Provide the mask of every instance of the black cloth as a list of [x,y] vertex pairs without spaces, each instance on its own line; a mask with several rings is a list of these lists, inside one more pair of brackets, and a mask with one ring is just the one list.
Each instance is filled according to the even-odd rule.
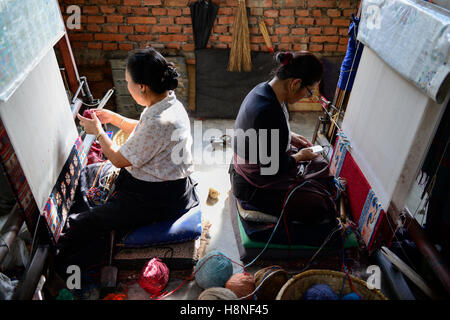
[[[155,182],[148,182],[136,179],[126,169],[121,169],[115,183],[116,194],[109,199],[105,204],[94,207],[89,207],[84,204],[86,211],[76,212],[71,211],[58,244],[59,252],[57,256],[57,264],[63,272],[68,265],[75,264],[85,269],[105,262],[109,251],[109,236],[111,229],[116,231],[117,240],[128,232],[138,227],[160,221],[173,219],[180,216],[199,203],[195,188],[195,182],[189,177],[173,181]],[[80,206],[73,206],[79,210]]]
[[197,49],[201,49],[206,47],[218,10],[218,6],[212,2],[203,0],[198,1],[190,4],[191,17],[193,29],[195,48]]
[[[235,122],[234,151],[238,156],[246,160],[250,160],[249,149],[250,151],[250,138],[247,136],[241,138],[245,141],[244,145],[238,142],[239,137],[247,131],[252,129],[256,130],[258,139],[257,152],[257,162],[263,167],[271,167],[271,162],[262,165],[260,157],[260,150],[264,142],[267,147],[267,153],[263,152],[269,159],[273,157],[272,150],[272,135],[278,131],[279,137],[278,149],[274,152],[278,152],[279,160],[279,173],[291,170],[297,165],[295,159],[286,153],[290,133],[283,110],[272,88],[267,81],[259,84],[247,95],[242,103],[237,117]],[[266,138],[259,134],[261,129],[267,130]]]

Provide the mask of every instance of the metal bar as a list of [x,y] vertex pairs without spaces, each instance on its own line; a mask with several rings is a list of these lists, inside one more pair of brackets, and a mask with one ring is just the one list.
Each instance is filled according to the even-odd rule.
[[4,230],[2,230],[2,235],[1,237],[3,241],[0,244],[0,264],[2,263],[9,252],[9,249],[13,243],[24,222],[23,215],[19,214],[18,205],[16,204],[13,208],[5,224]]
[[49,253],[50,250],[48,245],[42,245],[37,248],[35,253],[25,272],[21,282],[19,284],[11,300],[32,300],[42,274],[43,274]]
[[448,267],[443,259],[433,245],[416,220],[412,216],[408,209],[405,208],[406,213],[405,216],[406,219],[404,225],[405,228],[408,233],[417,246],[417,247],[429,264],[430,267],[433,271],[443,286],[449,296],[450,294],[450,275]]

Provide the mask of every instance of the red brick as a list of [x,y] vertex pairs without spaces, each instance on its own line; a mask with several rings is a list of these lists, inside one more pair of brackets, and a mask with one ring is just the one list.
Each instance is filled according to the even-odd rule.
[[215,25],[213,28],[212,32],[215,33],[226,33],[228,32],[228,28],[227,26],[219,25]]
[[123,23],[124,17],[120,15],[110,15],[108,16],[107,17],[107,22],[110,23]]
[[290,16],[294,16],[294,9],[281,9],[280,12],[280,16],[285,16],[283,17]]
[[331,18],[318,18],[315,20],[316,24],[317,25],[321,25],[325,26],[326,25],[330,25],[331,20],[329,19]]
[[339,40],[339,44],[343,45],[347,45],[348,43],[348,39],[346,38],[340,38]]
[[182,14],[185,15],[190,15],[191,14],[190,9],[188,6],[187,8],[183,8],[182,10]]
[[159,24],[164,25],[170,25],[174,24],[174,18],[172,17],[161,17],[159,20]]
[[123,4],[126,6],[137,6],[141,4],[141,0],[123,0]]
[[337,34],[337,28],[335,27],[324,27],[324,31],[323,33],[327,35],[336,34]]
[[343,11],[343,16],[349,17],[353,14],[352,13],[356,15],[357,11],[356,9],[346,9],[344,10]]
[[99,32],[101,31],[101,27],[99,25],[95,24],[88,24],[86,27],[88,31],[95,32]]
[[93,40],[93,34],[89,33],[73,33],[69,34],[70,41],[89,41]]
[[218,39],[218,40],[222,42],[231,43],[232,41],[232,36],[224,35],[220,35]]
[[332,8],[336,6],[336,1],[334,0],[308,0],[308,7],[321,7]]
[[127,19],[127,23],[130,24],[155,24],[157,23],[156,18],[152,17],[128,17]]
[[160,5],[162,4],[162,0],[143,0],[142,3],[144,5]]
[[171,49],[175,49],[179,50],[181,47],[180,43],[169,43],[165,46],[167,46],[167,48]]
[[85,42],[72,42],[71,44],[73,48],[78,49],[86,48],[85,47]]
[[219,8],[218,11],[218,15],[232,15],[233,13],[233,8]]
[[250,46],[250,50],[253,51],[260,51],[260,45],[256,44],[251,44]]
[[305,28],[292,28],[291,30],[291,34],[296,35],[304,35],[305,33]]
[[[250,8],[250,15],[257,16],[262,16],[263,14],[263,8]],[[219,11],[220,13],[220,8]]]
[[306,45],[308,44],[294,44],[293,46],[293,50],[296,51],[307,51],[308,46]]
[[266,26],[273,26],[275,24],[275,20],[270,18],[266,19],[264,19],[264,24],[265,22]]
[[118,13],[123,14],[131,14],[132,10],[132,8],[127,6],[121,6],[116,8]]
[[[150,28],[152,27],[149,26],[139,25],[135,25],[137,26],[134,26],[136,32],[141,33],[146,33],[150,32]],[[155,27],[154,25],[153,28]]]
[[125,39],[125,35],[119,34],[107,34],[99,33],[94,35],[95,40],[106,41],[124,41]]
[[163,42],[172,42],[181,41],[185,41],[187,40],[187,36],[185,35],[175,34],[171,34],[173,35],[159,35],[159,40]]
[[295,18],[287,17],[289,18],[279,18],[279,23],[282,25],[291,25],[295,24]]
[[320,9],[316,9],[312,10],[312,16],[316,17],[321,16],[322,16],[322,13]]
[[330,42],[334,43],[339,41],[339,36],[314,36],[310,38],[311,42],[321,42],[319,43],[326,42]]
[[88,23],[92,23],[103,24],[105,22],[105,18],[102,16],[89,16],[87,17],[87,21]]
[[100,42],[88,42],[87,45],[88,48],[91,49],[102,49],[102,43]]
[[316,35],[320,34],[322,30],[321,29],[320,27],[315,27],[313,28],[308,28],[307,31],[309,35]]
[[308,17],[310,13],[309,14],[309,10],[295,10],[295,15],[301,17]]
[[103,27],[103,31],[109,33],[117,33],[118,31],[118,26],[116,25],[106,25]]
[[120,50],[129,51],[134,49],[134,45],[133,44],[125,43],[121,43],[120,42],[119,47]]
[[109,50],[107,51],[117,50],[118,46],[118,44],[116,43],[103,43],[103,50]]
[[182,33],[182,26],[174,25],[176,26],[168,26],[168,33]]
[[314,23],[314,18],[297,18],[297,24],[302,25],[313,25]]
[[347,45],[339,45],[337,49],[338,52],[346,52],[347,50]]
[[82,10],[83,14],[89,14],[94,15],[99,13],[99,8],[96,6],[84,6]]
[[[219,17],[218,23],[221,24],[233,24],[234,22],[234,18],[235,20],[234,16],[222,16],[224,17]],[[191,19],[189,19],[189,23],[191,23]]]
[[[167,31],[167,26],[156,25],[152,27],[152,32],[155,33],[166,33]],[[136,27],[137,29],[137,26]]]
[[[253,43],[264,43],[264,38],[261,36],[251,36],[250,38],[250,42]],[[220,38],[219,39],[220,41]]]
[[128,40],[133,41],[140,42],[147,41],[151,41],[155,39],[155,36],[152,34],[146,34],[142,35],[128,35]]
[[282,1],[278,0],[279,5],[281,6],[283,5],[285,7],[304,7],[305,3],[305,0],[284,0]]
[[168,7],[186,7],[188,4],[188,0],[165,0],[165,6]]
[[119,26],[119,29],[120,33],[134,33],[134,26],[130,25],[125,25],[123,26]]
[[111,14],[115,12],[116,10],[116,8],[111,6],[100,6],[100,8],[101,12],[107,14]]
[[140,16],[147,16],[149,13],[149,8],[145,7],[135,7],[137,8],[133,8],[134,14]]
[[289,43],[282,43],[277,46],[277,48],[278,50],[283,51],[290,51],[292,47],[293,46]]
[[190,17],[179,17],[175,18],[175,20],[176,24],[187,24],[191,25],[192,21]]
[[324,51],[327,52],[333,52],[337,50],[337,45],[333,44],[325,44],[324,47]]
[[192,34],[193,32],[193,28],[190,26],[184,26],[183,29],[184,34]]
[[193,44],[183,44],[182,46],[182,50],[184,51],[191,52],[189,51],[194,51],[195,49],[195,45]]
[[154,8],[150,11],[152,11],[152,15],[165,15],[167,14],[167,10],[164,8]]
[[350,22],[349,20],[341,18],[334,18],[332,22],[332,25],[335,26],[348,26]]
[[349,8],[351,7],[350,0],[339,0],[339,2],[338,7],[341,8]]
[[327,16],[332,17],[339,17],[341,15],[341,11],[336,9],[328,9],[327,12]]
[[323,45],[321,44],[309,44],[308,47],[309,51],[314,52],[318,52],[323,50]]
[[275,18],[278,17],[279,11],[277,10],[267,10],[264,12],[264,16],[271,18]]
[[289,33],[289,28],[287,27],[276,27],[275,29],[275,33],[278,34],[285,34]]
[[181,16],[182,12],[181,9],[168,9],[167,11],[167,15],[172,16]]
[[273,3],[272,0],[247,0],[247,6],[251,8],[260,7],[265,8],[269,8],[273,7]]

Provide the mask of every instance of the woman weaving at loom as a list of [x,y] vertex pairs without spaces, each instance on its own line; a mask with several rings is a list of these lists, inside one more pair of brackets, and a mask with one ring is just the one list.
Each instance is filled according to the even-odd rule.
[[[140,226],[163,220],[168,220],[180,215],[199,203],[190,176],[192,169],[190,121],[183,105],[176,97],[174,91],[178,84],[178,74],[172,63],[167,62],[163,56],[151,47],[133,51],[127,60],[126,77],[129,92],[137,103],[146,107],[138,120],[129,119],[108,110],[93,110],[91,119],[77,115],[86,133],[96,135],[105,156],[117,168],[121,168],[115,183],[115,193],[106,203],[82,212],[71,213],[59,241],[59,253],[57,257],[62,265],[76,264],[83,268],[99,263],[103,253],[107,252],[109,247],[108,239],[110,231],[114,230],[120,234]],[[101,126],[106,123],[110,123],[131,134],[126,142],[117,150]],[[175,150],[179,150],[182,145],[182,161],[173,161],[172,155]]]
[[[233,162],[230,167],[230,176],[233,193],[241,204],[245,203],[258,210],[278,217],[282,211],[285,200],[292,189],[307,180],[310,182],[289,195],[284,213],[287,220],[310,224],[335,220],[335,207],[331,195],[334,191],[333,178],[329,173],[327,163],[324,158],[307,148],[313,145],[302,136],[290,131],[287,103],[294,103],[302,98],[310,96],[322,77],[323,69],[321,61],[309,52],[281,52],[276,55],[277,68],[273,71],[274,76],[270,81],[258,84],[243,100],[235,123],[234,152]],[[255,144],[250,142],[251,138],[258,136]]]

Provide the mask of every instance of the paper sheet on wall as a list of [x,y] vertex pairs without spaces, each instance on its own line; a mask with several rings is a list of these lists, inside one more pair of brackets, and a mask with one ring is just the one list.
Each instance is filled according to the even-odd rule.
[[58,0],[0,0],[0,101],[6,101],[27,77],[40,61],[47,53],[65,33],[65,27],[61,15]]
[[357,39],[376,52],[381,59],[404,77],[412,82],[436,102],[442,103],[450,89],[450,12],[444,8],[419,0],[364,0],[362,3],[361,20]]

